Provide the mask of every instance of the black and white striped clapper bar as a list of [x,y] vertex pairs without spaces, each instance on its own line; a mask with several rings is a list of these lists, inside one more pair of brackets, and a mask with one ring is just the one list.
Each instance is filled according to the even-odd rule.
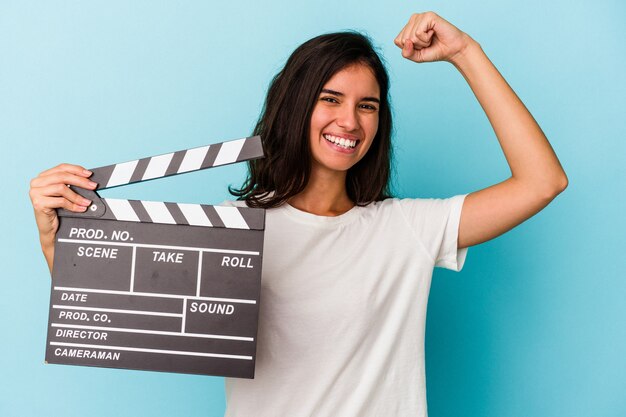
[[[95,191],[73,189],[93,202],[84,214],[58,210],[60,223],[56,238],[46,354],[46,363],[64,364],[253,378],[255,361],[265,214],[263,209],[101,198]],[[93,169],[92,180],[99,184],[97,190],[264,157],[261,138],[254,136]]]

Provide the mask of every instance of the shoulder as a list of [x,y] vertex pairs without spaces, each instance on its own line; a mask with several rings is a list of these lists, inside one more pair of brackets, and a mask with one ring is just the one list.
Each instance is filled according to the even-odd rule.
[[397,211],[412,208],[426,207],[436,199],[424,198],[407,198],[391,197],[384,200],[373,202],[363,207],[364,210],[368,212],[374,212],[383,213]]
[[400,217],[412,224],[416,222],[424,222],[429,223],[437,219],[445,219],[451,215],[454,216],[459,215],[466,195],[457,195],[447,198],[389,198],[385,200],[371,204],[368,210],[379,215],[388,215]]
[[445,198],[394,198],[394,204],[404,210],[416,210],[437,211],[449,209],[452,206],[462,204],[467,194],[460,194]]
[[385,223],[387,219],[399,220],[403,218],[400,199],[391,197],[384,200],[372,202],[364,206],[358,206],[359,217],[363,220],[368,222]]

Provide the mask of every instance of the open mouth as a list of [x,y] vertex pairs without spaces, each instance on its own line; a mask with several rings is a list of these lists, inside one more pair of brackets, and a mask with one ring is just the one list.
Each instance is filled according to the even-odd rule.
[[323,134],[323,136],[327,141],[332,143],[335,145],[345,149],[353,149],[357,146],[360,141],[361,140],[352,140],[339,137],[329,134]]

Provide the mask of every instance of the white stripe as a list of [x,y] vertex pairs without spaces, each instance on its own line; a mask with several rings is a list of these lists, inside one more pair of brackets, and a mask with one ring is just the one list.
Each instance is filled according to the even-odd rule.
[[222,143],[222,145],[213,165],[216,166],[236,162],[238,156],[247,138],[243,138],[241,139],[235,140]]
[[163,202],[143,201],[141,202],[148,213],[153,222],[157,223],[176,224],[174,219]]
[[248,255],[259,255],[259,251],[246,251],[215,248],[210,248],[190,247],[166,245],[142,244],[138,244],[123,242],[113,242],[93,240],[71,239],[58,238],[58,242],[69,243],[81,243],[101,245],[105,245],[129,247],[158,248],[165,249],[198,251],[216,253],[226,253]]
[[138,217],[130,204],[128,200],[118,199],[103,199],[117,220],[138,222],[140,221]]
[[62,343],[60,342],[50,342],[50,346],[59,346],[74,347],[91,348],[105,350],[114,350],[138,352],[157,353],[190,356],[211,357],[222,358],[239,359],[252,360],[252,356],[220,354],[197,352],[167,350],[155,349],[137,348],[117,346],[96,345],[88,344]]
[[112,327],[96,326],[76,325],[55,323],[51,323],[51,327],[62,328],[94,330],[110,331],[145,334],[153,334],[175,336],[218,339],[231,340],[254,341],[254,337],[230,336],[211,334],[187,333],[152,330],[137,329]]
[[164,176],[172,158],[174,154],[172,153],[156,156],[151,158],[144,174],[141,181],[156,178]]
[[236,207],[214,206],[214,208],[217,212],[219,216],[224,223],[226,228],[249,229],[249,227],[245,221]]
[[203,147],[195,148],[187,150],[179,168],[178,173],[188,172],[200,169],[203,162],[210,147],[211,146],[205,146]]
[[174,313],[156,312],[137,310],[112,309],[104,308],[87,307],[77,306],[54,305],[52,307],[56,309],[80,310],[83,311],[94,311],[105,312],[120,313],[142,315],[156,316],[173,317],[183,317],[183,314]]
[[116,164],[114,169],[109,180],[104,188],[112,187],[118,185],[127,184],[130,180],[133,173],[138,162],[138,160],[133,160],[135,161],[131,161],[119,164]]
[[186,219],[190,225],[199,226],[212,226],[212,225],[206,214],[203,210],[200,205],[194,204],[190,204],[178,203],[178,206]]
[[[55,286],[53,290],[60,291],[70,291],[107,294],[127,295],[151,297],[169,298],[178,299],[183,299],[191,296],[187,295],[165,294],[155,293],[135,292],[112,290],[105,290],[85,288]],[[191,297],[196,300],[223,302],[227,302],[247,304],[256,304],[255,300],[227,298],[205,297]]]

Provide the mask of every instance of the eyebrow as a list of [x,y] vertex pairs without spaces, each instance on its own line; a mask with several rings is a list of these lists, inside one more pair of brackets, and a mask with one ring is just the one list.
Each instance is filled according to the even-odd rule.
[[[321,93],[325,93],[335,95],[341,97],[345,96],[344,95],[343,93],[328,89],[323,89],[322,88]],[[378,98],[374,97],[365,97],[360,100],[365,101],[369,101],[373,102],[378,103],[380,104],[380,100]]]

